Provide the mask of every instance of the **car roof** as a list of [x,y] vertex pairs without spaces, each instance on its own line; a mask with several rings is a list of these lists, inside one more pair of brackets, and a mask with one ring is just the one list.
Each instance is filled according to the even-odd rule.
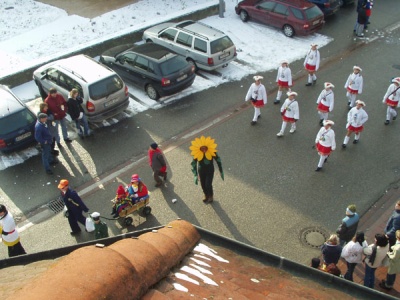
[[17,99],[17,97],[6,87],[2,85],[0,85],[0,118],[6,115],[12,114],[19,111],[23,110],[25,107],[25,105]]
[[[273,0],[271,1],[285,3],[291,6],[296,7],[300,9],[307,9],[316,5],[312,3],[305,0]],[[269,1],[267,0],[246,0],[242,2],[244,3],[242,4],[251,5],[255,5],[259,3],[260,2]]]
[[203,23],[189,20],[176,23],[175,27],[185,30],[197,36],[200,36],[207,39],[214,40],[225,36],[227,35],[223,32],[213,27]]
[[159,60],[163,58],[168,58],[174,56],[176,56],[176,54],[172,52],[168,49],[158,44],[152,43],[146,43],[144,44],[138,45],[131,48],[127,51],[126,52],[132,51],[155,60]]
[[74,74],[78,77],[89,83],[94,82],[98,80],[115,74],[115,72],[105,66],[101,64],[89,57],[82,54],[59,60],[53,63],[52,66],[56,65],[70,73]]

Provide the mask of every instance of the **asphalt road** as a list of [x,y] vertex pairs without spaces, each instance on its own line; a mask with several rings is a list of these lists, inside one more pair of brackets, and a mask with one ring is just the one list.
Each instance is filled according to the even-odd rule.
[[[162,109],[144,112],[113,126],[97,131],[94,138],[74,142],[62,151],[63,161],[57,168],[56,177],[45,177],[39,157],[32,158],[24,163],[0,172],[1,193],[10,206],[28,216],[34,209],[57,197],[56,181],[66,177],[84,195],[84,199],[91,211],[98,211],[108,218],[111,205],[109,200],[113,198],[119,182],[128,183],[131,173],[139,173],[151,192],[152,215],[145,220],[135,217],[135,227],[124,228],[118,221],[107,221],[113,235],[132,230],[164,224],[178,217],[218,233],[305,264],[320,251],[302,245],[299,237],[304,229],[314,227],[328,233],[335,230],[348,204],[355,203],[361,214],[377,201],[389,186],[399,181],[400,167],[396,153],[400,145],[397,121],[385,127],[385,107],[381,101],[392,77],[399,76],[397,51],[400,37],[400,32],[397,26],[400,2],[389,0],[375,4],[367,40],[354,40],[352,34],[355,17],[354,7],[343,8],[335,17],[329,19],[322,33],[334,37],[335,41],[320,50],[323,58],[317,86],[304,87],[306,79],[301,60],[292,64],[291,68],[296,77],[294,90],[299,93],[300,117],[297,130],[293,135],[288,133],[280,140],[276,136],[281,124],[279,107],[272,104],[276,91],[274,87],[275,71],[263,74],[270,101],[263,110],[258,126],[249,126],[254,110],[242,102],[252,79],[230,83],[187,97]],[[216,139],[225,172],[225,182],[217,174],[214,180],[215,200],[212,205],[203,205],[200,187],[194,185],[190,167],[191,158],[189,148],[192,138],[207,134]],[[319,128],[315,102],[325,80],[335,84],[335,110],[329,117],[336,122],[334,128],[339,146],[320,173],[313,172],[319,159],[312,146]],[[362,66],[365,86],[361,99],[367,103],[366,110],[370,117],[358,145],[349,144],[346,150],[339,148],[344,138],[347,111],[344,84],[354,64]],[[21,235],[24,246],[30,253],[92,239],[92,235],[84,233],[78,238],[69,237],[69,225],[60,213],[42,223],[33,218]],[[145,157],[148,146],[155,139],[165,151],[169,169],[169,180],[164,188],[154,189],[150,168]],[[5,247],[1,247],[0,255],[5,257]]]

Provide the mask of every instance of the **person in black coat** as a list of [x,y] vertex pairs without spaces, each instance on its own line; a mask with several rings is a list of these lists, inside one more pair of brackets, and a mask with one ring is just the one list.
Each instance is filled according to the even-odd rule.
[[72,231],[70,233],[71,235],[75,235],[81,232],[78,222],[79,222],[85,226],[86,224],[86,219],[82,213],[84,212],[88,213],[89,209],[84,203],[79,196],[76,191],[72,190],[69,186],[68,180],[64,179],[59,182],[58,188],[61,192],[62,197],[68,213],[68,220]]
[[363,3],[361,7],[358,11],[357,22],[355,30],[356,30],[355,32],[357,37],[363,37],[364,35],[363,30],[364,32],[364,26],[365,26],[367,22],[366,3]]
[[[68,112],[71,117],[71,118],[75,123],[81,138],[84,138],[84,136],[89,136],[91,133],[90,129],[89,129],[87,117],[81,105],[83,101],[79,94],[78,90],[74,88],[70,91],[69,96],[67,103],[68,107]],[[82,129],[82,125],[83,127],[83,132]]]
[[385,230],[385,234],[386,236],[389,240],[390,247],[394,245],[396,242],[396,234],[395,234],[397,230],[400,230],[400,200],[398,200],[395,205],[395,209],[388,221]]

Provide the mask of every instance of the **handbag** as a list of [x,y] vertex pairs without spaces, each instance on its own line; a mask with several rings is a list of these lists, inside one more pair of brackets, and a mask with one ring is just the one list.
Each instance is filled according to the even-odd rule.
[[87,233],[88,232],[93,232],[95,229],[94,222],[93,220],[89,215],[86,219],[85,225]]

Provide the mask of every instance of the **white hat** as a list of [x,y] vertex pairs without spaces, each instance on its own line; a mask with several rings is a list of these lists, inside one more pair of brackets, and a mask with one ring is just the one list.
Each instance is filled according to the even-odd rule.
[[392,79],[392,83],[396,83],[400,84],[400,77],[397,77]]
[[325,88],[334,88],[335,87],[332,83],[328,82],[325,82],[324,85]]
[[334,125],[334,122],[330,120],[325,120],[323,123],[324,126],[329,125]]
[[353,70],[356,69],[358,69],[361,73],[362,71],[362,69],[358,66],[353,66]]
[[365,102],[364,102],[361,100],[356,100],[356,105],[359,104],[364,105],[362,106],[366,106]]
[[281,64],[285,64],[283,63],[288,64],[289,64],[288,60],[284,59],[281,61]]
[[256,81],[263,79],[263,76],[257,75],[252,78]]
[[290,91],[292,92],[287,92],[287,96],[293,96],[291,95],[296,96],[298,95],[296,92]]
[[92,218],[99,218],[100,217],[100,213],[98,212],[93,212],[91,215]]
[[311,47],[316,46],[318,46],[318,44],[314,43],[313,44],[312,42]]

